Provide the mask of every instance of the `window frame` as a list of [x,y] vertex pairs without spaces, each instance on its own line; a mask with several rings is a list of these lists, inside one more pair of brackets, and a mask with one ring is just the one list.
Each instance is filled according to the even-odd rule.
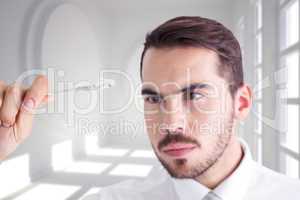
[[[285,13],[287,8],[295,2],[298,1],[298,20],[300,20],[300,0],[278,0],[278,8],[279,18],[278,23],[279,31],[280,35],[278,43],[280,44],[280,49],[279,47],[278,52],[279,57],[278,63],[282,63],[281,61],[287,57],[285,56],[291,55],[296,52],[298,52],[298,78],[300,78],[300,68],[299,64],[300,58],[300,34],[299,34],[297,43],[287,46],[284,44],[286,35],[284,35],[285,31],[282,31],[283,28],[286,28],[285,21],[284,16],[285,18]],[[296,178],[300,178],[300,135],[298,130],[298,153],[283,144],[283,138],[286,137],[287,131],[283,129],[280,133],[279,153],[280,161],[279,167],[280,171],[288,175],[290,175],[286,168],[287,162],[286,156],[287,156],[298,161],[298,170]],[[280,102],[283,102],[286,109],[284,111],[285,113],[281,113],[283,119],[285,114],[287,110],[288,105],[298,105],[298,129],[299,131],[300,117],[299,115],[300,111],[300,87],[298,87],[298,97],[294,98],[290,98],[286,95],[287,96],[280,96]],[[284,89],[288,92],[287,83],[285,83]],[[283,85],[279,85],[275,88],[279,88],[277,90],[278,92]],[[282,67],[281,64],[278,67],[279,71]],[[288,126],[285,123],[284,126]],[[300,33],[300,30],[297,31]]]

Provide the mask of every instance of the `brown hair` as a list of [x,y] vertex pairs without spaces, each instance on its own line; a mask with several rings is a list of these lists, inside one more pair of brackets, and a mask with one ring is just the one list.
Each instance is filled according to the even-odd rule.
[[226,78],[229,83],[231,95],[234,95],[237,90],[244,82],[243,74],[242,57],[239,43],[230,30],[229,30],[219,22],[209,19],[196,16],[181,16],[168,20],[146,35],[143,52],[142,52],[140,64],[140,75],[142,79],[142,69],[143,59],[146,52],[150,47],[158,48],[175,47],[197,47],[210,49],[218,54],[221,64],[219,71],[220,76]]

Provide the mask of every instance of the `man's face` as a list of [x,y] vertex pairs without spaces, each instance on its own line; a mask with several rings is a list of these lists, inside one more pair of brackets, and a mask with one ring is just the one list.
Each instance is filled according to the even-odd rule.
[[222,154],[226,148],[230,140],[233,126],[233,107],[234,103],[228,88],[228,82],[224,78],[220,77],[218,72],[220,63],[219,59],[216,53],[210,50],[206,49],[190,47],[186,48],[152,48],[148,49],[144,57],[142,74],[143,78],[143,85],[142,92],[144,99],[144,105],[145,119],[148,135],[156,155],[167,170],[173,176],[179,178],[195,178],[199,176],[213,165]]

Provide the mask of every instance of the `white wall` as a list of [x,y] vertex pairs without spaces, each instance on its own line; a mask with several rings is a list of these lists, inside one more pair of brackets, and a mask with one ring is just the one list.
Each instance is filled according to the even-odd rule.
[[[215,19],[223,23],[230,28],[234,27],[235,22],[233,18],[231,1],[201,1],[179,2],[175,4],[171,1],[162,2],[158,1],[147,2],[133,1],[129,3],[121,1],[104,2],[95,0],[87,1],[80,0],[70,1],[65,5],[63,0],[46,0],[42,1],[34,0],[19,1],[15,0],[0,1],[0,25],[1,29],[0,44],[0,79],[10,82],[15,80],[24,70],[33,68],[46,69],[50,67],[65,71],[65,77],[59,81],[97,80],[97,71],[101,69],[116,69],[124,71],[134,78],[135,87],[139,82],[139,63],[141,47],[146,33],[164,21],[173,17],[183,15],[198,15]],[[76,127],[66,127],[64,113],[40,115],[36,118],[32,136],[23,144],[18,149],[6,162],[25,154],[29,154],[29,174],[32,179],[36,179],[52,171],[51,165],[52,149],[61,142],[70,140],[75,145],[74,152],[74,157],[84,154],[84,137],[75,135]],[[114,122],[124,119],[143,125],[143,114],[137,111],[132,103],[129,109],[121,113],[103,116],[95,111],[90,114],[81,116],[112,126]],[[131,136],[137,134],[137,137],[133,139],[127,135],[121,137],[108,133],[106,138],[101,138],[101,145],[125,145],[133,147],[149,145],[146,134],[141,126],[134,132],[130,131]],[[104,99],[106,108],[115,108],[123,104],[129,96],[125,80],[118,79],[116,86],[107,92]],[[86,99],[83,93],[80,98],[82,102]]]
[[11,1],[1,1],[0,12],[1,33],[0,42],[1,43],[0,48],[0,63],[1,61],[0,70],[1,70],[0,75],[0,79],[10,82],[14,81],[17,77],[23,67],[20,61],[20,44],[22,43],[24,27],[24,17],[27,15],[31,5],[35,0],[21,1],[13,0]]
[[[106,16],[98,13],[96,18],[90,19],[89,12],[80,8],[80,5],[73,3],[65,3],[59,0],[56,1],[51,0],[47,1],[1,1],[0,6],[0,20],[1,34],[0,41],[1,45],[0,50],[0,79],[10,83],[17,79],[19,75],[29,69],[41,69],[46,70],[50,68],[64,71],[65,75],[59,78],[56,71],[56,82],[61,82],[72,81],[75,83],[82,80],[94,82],[98,81],[98,72],[103,65],[101,61],[108,57],[106,49],[109,45],[107,37],[108,31]],[[35,122],[31,137],[23,144],[6,160],[4,166],[24,155],[28,156],[27,163],[20,163],[20,168],[23,164],[24,170],[28,165],[29,171],[25,172],[32,180],[35,180],[51,172],[54,164],[53,152],[59,144],[66,145],[64,152],[56,153],[69,157],[64,160],[70,160],[83,154],[85,146],[83,135],[78,135],[75,124],[67,125],[66,114],[69,114],[64,110],[58,113],[57,106],[57,100],[48,108],[49,113],[36,116]],[[94,110],[87,114],[78,115],[78,117],[83,117],[89,120],[96,120],[102,123],[105,119]],[[87,94],[79,93],[75,97],[77,106],[86,106]],[[20,176],[11,169],[8,173],[7,177],[16,180]],[[4,184],[8,180],[0,179],[0,185]],[[65,102],[63,105],[66,109],[69,105]],[[96,20],[98,24],[93,24]],[[65,143],[68,141],[72,143]]]
[[[254,82],[254,44],[253,39],[254,29],[253,31],[254,24],[254,20],[253,7],[250,1],[240,1],[236,0],[233,4],[233,22],[234,26],[233,30],[235,33],[243,51],[243,62],[244,78],[246,83],[250,85],[252,89],[256,86]],[[256,153],[255,142],[253,136],[254,117],[253,112],[250,112],[250,116],[246,119],[244,124],[240,126],[240,132],[242,136],[246,139],[253,153],[255,158],[257,157]]]

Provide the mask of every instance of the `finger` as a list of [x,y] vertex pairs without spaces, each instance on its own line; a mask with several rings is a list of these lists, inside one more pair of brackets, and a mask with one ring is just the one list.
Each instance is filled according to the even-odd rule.
[[52,94],[48,94],[43,98],[42,103],[47,104],[45,103],[52,102],[54,100],[54,96]]
[[33,119],[33,115],[35,110],[41,103],[45,97],[48,93],[48,81],[46,77],[42,75],[39,75],[34,81],[32,85],[26,92],[18,115],[16,121],[16,127],[15,127],[17,134],[18,139],[20,140],[27,137],[31,131]]
[[44,98],[39,106],[39,108],[46,106],[47,104],[53,102],[54,101],[54,97],[52,95],[48,94],[48,95],[44,97]]
[[0,111],[0,117],[2,124],[2,126],[9,128],[10,127],[15,123],[17,113],[18,113],[20,106],[22,98],[22,95],[23,93],[20,86],[16,83],[15,84],[7,86],[4,92],[2,104]]
[[0,108],[1,108],[3,100],[4,94],[4,93],[6,86],[5,82],[1,81],[0,82]]
[[32,86],[28,89],[26,93],[23,101],[22,106],[21,112],[28,112],[33,111],[47,98],[48,92],[48,81],[46,77],[42,75],[39,75],[33,82]]
[[[4,98],[4,93],[6,86],[6,84],[2,81],[0,81],[0,109],[2,107],[2,103]],[[1,123],[2,123],[0,118],[0,125],[1,127]]]

